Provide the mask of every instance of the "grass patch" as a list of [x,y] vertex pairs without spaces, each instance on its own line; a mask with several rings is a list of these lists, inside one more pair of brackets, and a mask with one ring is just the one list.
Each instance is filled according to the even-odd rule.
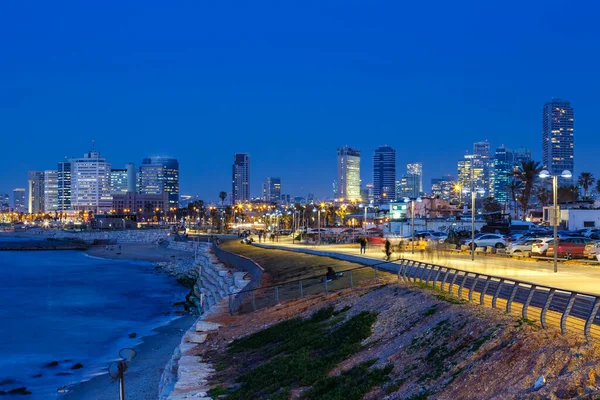
[[516,325],[514,325],[514,328],[519,328],[526,324],[532,327],[537,327],[537,325],[535,321],[525,318],[520,318],[519,320],[518,318]]
[[228,394],[231,391],[228,389],[223,388],[219,386],[209,390],[207,393],[210,397],[215,398],[219,396]]
[[361,364],[335,377],[327,377],[328,372],[347,357],[359,351],[362,347],[361,342],[371,335],[371,327],[378,317],[376,312],[361,312],[333,327],[330,322],[348,310],[346,308],[336,312],[333,307],[324,307],[306,319],[296,318],[279,323],[259,332],[237,340],[231,344],[229,350],[230,354],[239,354],[245,352],[265,356],[264,362],[245,372],[237,380],[240,386],[227,394],[227,399],[287,399],[291,388],[313,386],[302,398],[311,399],[359,399],[374,387],[380,385],[387,380],[392,367],[388,366],[381,369],[372,369],[373,361]]
[[462,299],[459,299],[449,295],[445,294],[439,294],[435,297],[439,300],[440,300],[453,304],[462,304],[466,303],[466,300]]

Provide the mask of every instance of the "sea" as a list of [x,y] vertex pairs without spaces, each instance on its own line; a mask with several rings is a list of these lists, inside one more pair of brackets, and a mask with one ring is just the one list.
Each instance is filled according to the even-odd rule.
[[[110,260],[91,257],[80,251],[0,251],[0,391],[7,391],[23,386],[33,393],[27,399],[59,399],[58,388],[80,382],[106,372],[109,365],[116,360],[120,349],[134,347],[146,336],[153,334],[152,329],[166,324],[178,317],[173,304],[185,300],[186,290],[171,277],[156,270],[152,263],[123,260]],[[0,241],[21,240],[0,236]],[[72,369],[78,363],[84,368]],[[135,338],[128,337],[135,332]]]

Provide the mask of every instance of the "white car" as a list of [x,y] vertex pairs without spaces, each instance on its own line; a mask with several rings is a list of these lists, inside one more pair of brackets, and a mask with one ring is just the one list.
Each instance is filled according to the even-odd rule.
[[542,256],[540,255],[545,255],[546,252],[548,248],[548,245],[552,243],[553,241],[553,237],[545,237],[541,238],[537,238],[535,243],[532,244],[531,255]]
[[[506,248],[506,242],[503,236],[498,234],[483,234],[480,236],[475,238],[475,247],[486,247],[488,246],[498,248]],[[470,238],[465,244],[468,246],[472,246]]]
[[526,252],[530,253],[532,250],[532,245],[537,242],[538,242],[538,238],[531,238],[523,240],[517,241],[512,243],[507,246],[506,251],[507,254],[512,255]]

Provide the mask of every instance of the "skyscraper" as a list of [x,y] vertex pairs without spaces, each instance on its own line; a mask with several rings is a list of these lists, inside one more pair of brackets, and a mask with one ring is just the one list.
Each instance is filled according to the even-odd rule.
[[109,211],[112,207],[112,197],[110,191],[109,174],[110,176],[110,163],[103,158],[100,153],[92,149],[81,158],[75,158],[71,160],[71,204],[73,210],[84,211],[92,211],[96,213]]
[[557,99],[552,99],[552,101],[546,103],[543,108],[542,127],[542,155],[544,168],[548,169],[552,175],[560,175],[563,170],[569,170],[574,176],[574,114],[573,109],[568,101]]
[[26,192],[24,188],[15,188],[13,191],[13,206],[15,211],[18,212],[24,212],[26,208],[25,198],[25,194]]
[[505,203],[511,198],[508,188],[514,172],[514,165],[515,165],[513,153],[511,150],[503,146],[496,148],[494,159],[494,169],[495,173],[494,180],[494,199],[500,203]]
[[454,188],[455,183],[454,179],[451,175],[447,175],[440,178],[435,178],[431,179],[431,191],[433,196],[442,200],[449,201],[453,200],[458,197]]
[[495,181],[494,159],[490,153],[490,145],[488,140],[480,142],[475,142],[473,146],[473,154],[475,157],[474,165],[481,163],[483,169],[482,176],[481,188],[485,190],[485,197],[494,197]]
[[281,182],[280,178],[272,177],[268,177],[265,182],[263,186],[263,200],[270,202],[278,202],[281,198]]
[[131,163],[126,164],[127,178],[127,192],[129,192],[133,193],[137,192],[137,186],[138,182],[137,177],[137,172],[135,168],[135,164]]
[[123,194],[128,192],[129,180],[129,173],[127,169],[111,169],[110,172],[110,180],[109,178],[111,193],[112,195],[117,194]]
[[250,158],[248,153],[234,153],[234,162],[232,168],[232,189],[231,200],[232,204],[236,204],[238,202],[250,201],[250,185],[249,181],[250,175]]
[[[179,164],[177,159],[165,157],[150,157],[143,160],[139,170],[139,190],[140,194],[156,194],[169,193],[169,207],[179,207]],[[126,185],[128,188],[130,185]]]
[[58,171],[54,170],[45,170],[44,173],[44,210],[46,213],[51,212],[58,211],[59,202],[58,195]]
[[58,210],[61,211],[72,210],[71,197],[71,172],[72,164],[70,160],[68,161],[58,163],[57,174],[57,182]]
[[356,149],[345,146],[337,150],[338,188],[338,197],[349,201],[360,200],[360,152]]
[[399,189],[399,193],[396,193],[396,197],[398,200],[402,200],[406,197],[410,199],[414,199],[420,196],[419,186],[420,176],[413,174],[402,175],[398,185],[397,190]]
[[43,171],[30,171],[28,174],[28,206],[27,208],[29,213],[38,213],[44,211],[44,178],[45,176]]
[[513,155],[514,167],[517,168],[521,166],[523,162],[527,162],[532,160],[531,149],[521,147],[513,150]]
[[[374,202],[377,204],[386,204],[395,199],[396,195],[395,191],[396,169],[396,154],[395,150],[388,146],[383,146],[376,149],[373,158],[373,192]],[[368,201],[368,198],[363,198],[363,201]]]
[[[458,175],[457,179],[460,190],[464,192],[462,195],[463,203],[471,200],[471,187],[478,192],[477,197],[486,197],[490,196],[486,181],[484,174],[484,163],[480,155],[466,154],[463,159],[458,161]],[[480,193],[478,189],[484,189],[486,193]]]
[[419,194],[423,192],[423,185],[422,181],[423,171],[422,163],[420,162],[415,162],[413,163],[408,163],[407,166],[407,175],[410,176],[415,176],[418,182],[418,192]]

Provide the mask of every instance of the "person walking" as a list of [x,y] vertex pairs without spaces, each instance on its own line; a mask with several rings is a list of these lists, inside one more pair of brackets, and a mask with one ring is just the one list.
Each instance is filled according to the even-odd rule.
[[389,261],[391,256],[391,244],[389,240],[390,239],[386,239],[384,248],[385,248],[386,261]]
[[360,254],[366,254],[366,251],[367,241],[365,237],[361,237],[360,242]]

